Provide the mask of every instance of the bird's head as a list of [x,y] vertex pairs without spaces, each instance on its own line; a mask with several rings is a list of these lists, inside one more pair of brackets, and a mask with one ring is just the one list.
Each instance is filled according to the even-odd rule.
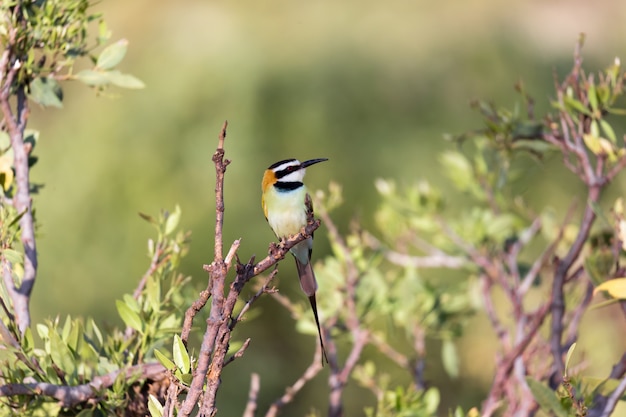
[[279,161],[269,166],[264,175],[262,184],[263,190],[279,181],[285,183],[295,183],[302,182],[306,171],[306,168],[320,162],[327,161],[327,158],[318,158],[301,162],[296,159],[288,159]]

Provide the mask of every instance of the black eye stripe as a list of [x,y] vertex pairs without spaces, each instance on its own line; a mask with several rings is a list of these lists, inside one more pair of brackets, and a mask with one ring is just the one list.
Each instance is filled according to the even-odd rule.
[[272,169],[276,168],[281,165],[286,163],[293,162],[297,161],[298,160],[291,158],[293,159],[287,159],[279,161],[275,163],[268,167],[268,169]]
[[289,174],[298,170],[300,166],[294,165],[291,166],[289,166],[279,171],[275,172],[276,178],[279,179]]

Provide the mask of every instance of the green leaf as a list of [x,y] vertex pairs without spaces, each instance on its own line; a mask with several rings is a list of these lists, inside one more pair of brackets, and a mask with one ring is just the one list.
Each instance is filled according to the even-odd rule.
[[143,327],[143,323],[138,313],[134,311],[124,302],[120,300],[116,300],[116,305],[118,312],[120,316],[126,325],[131,328],[136,330],[141,333]]
[[128,43],[127,39],[122,39],[117,42],[107,47],[102,51],[97,60],[96,66],[100,69],[107,70],[111,69],[120,63],[124,57],[127,51]]
[[566,95],[563,98],[565,105],[583,114],[591,117],[591,113],[588,108],[584,106],[581,102],[573,98]]
[[4,249],[2,252],[2,256],[13,265],[23,263],[23,255],[22,253],[12,249]]
[[162,405],[156,397],[151,394],[149,394],[148,404],[148,408],[151,417],[161,417],[163,416],[163,412],[164,410]]
[[100,330],[93,319],[90,319],[89,325],[89,329],[93,332],[93,336],[95,336],[98,342],[98,347],[101,347],[103,343],[103,339],[102,334]]
[[437,412],[438,408],[440,404],[440,394],[438,389],[431,387],[424,393],[423,400],[425,406],[427,411],[428,415],[432,415]]
[[606,136],[611,142],[616,143],[617,141],[615,133],[612,127],[606,120],[600,118],[599,122],[603,132],[604,132]]
[[175,363],[173,362],[157,349],[154,349],[154,353],[156,358],[166,369],[171,370],[175,370],[177,367]]
[[589,85],[588,90],[588,97],[589,103],[594,113],[598,110],[598,102],[597,98],[596,89],[594,84],[593,82]]
[[568,350],[566,357],[565,364],[565,368],[564,373],[566,377],[567,375],[567,371],[571,358],[576,347],[576,343],[573,343]]
[[122,88],[135,89],[140,89],[145,88],[145,84],[137,78],[129,74],[125,74],[118,71],[107,71],[106,74],[107,77],[110,82],[115,85]]
[[190,359],[188,353],[184,344],[182,340],[178,334],[174,335],[173,348],[173,358],[176,365],[179,370],[184,374],[190,373]]
[[148,304],[152,311],[156,312],[160,311],[161,305],[161,288],[160,281],[158,277],[154,275],[147,276],[146,285],[146,293]]
[[608,113],[616,115],[626,116],[626,109],[618,108],[607,108]]
[[175,230],[179,223],[181,215],[181,210],[179,205],[176,205],[174,212],[169,214],[166,220],[165,225],[165,235],[169,235],[170,234]]
[[527,376],[526,381],[535,399],[543,411],[552,412],[558,417],[568,417],[567,411],[563,409],[554,391],[549,388],[538,381]]
[[457,378],[459,374],[459,358],[455,344],[449,339],[444,339],[442,346],[442,358],[443,366],[447,374],[452,378]]
[[42,78],[44,77],[37,77],[29,84],[29,93],[28,95],[30,99],[43,106],[48,106],[60,108],[63,107],[62,102],[63,96],[61,87],[54,78],[50,77]]
[[53,330],[49,332],[50,348],[50,354],[53,361],[56,365],[70,376],[75,372],[76,366],[74,356],[69,348],[56,331]]
[[110,84],[111,82],[108,77],[106,72],[97,70],[85,69],[74,75],[74,78],[80,81],[89,86],[96,87],[100,87],[105,86]]
[[459,152],[453,151],[446,151],[441,156],[441,162],[448,176],[457,186],[461,190],[465,190],[472,187],[474,175],[472,166],[466,157]]

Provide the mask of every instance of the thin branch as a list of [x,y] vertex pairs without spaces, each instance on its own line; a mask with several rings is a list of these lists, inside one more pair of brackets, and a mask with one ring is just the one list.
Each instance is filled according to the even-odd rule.
[[382,353],[398,365],[400,368],[407,369],[410,365],[409,359],[404,355],[396,350],[384,340],[373,333],[370,333],[370,342]]
[[224,203],[223,184],[225,171],[230,162],[230,161],[224,158],[224,141],[226,137],[226,131],[228,124],[226,120],[222,127],[218,140],[218,147],[212,158],[216,169],[216,186],[215,190],[216,202],[216,215],[215,236],[214,261],[218,263],[222,262],[223,258],[223,242],[222,235],[224,216]]
[[7,384],[0,386],[0,397],[20,395],[33,396],[44,396],[53,398],[57,400],[65,407],[71,408],[78,404],[86,401],[99,395],[101,390],[112,386],[120,374],[124,374],[125,379],[135,378],[148,379],[157,379],[164,374],[165,368],[159,363],[148,363],[136,365],[125,369],[116,370],[108,374],[94,377],[90,382],[80,385],[73,386],[61,385],[40,382],[36,383]]
[[626,390],[626,377],[620,381],[620,383],[618,386],[611,394],[608,398],[602,413],[600,417],[609,417],[613,412],[618,402]]
[[269,276],[258,291],[248,300],[236,317],[232,318],[230,326],[231,331],[239,321],[243,318],[244,314],[248,311],[251,306],[260,296],[268,291],[269,284],[271,283],[277,274],[278,270],[276,268]]
[[386,248],[379,240],[369,233],[364,233],[363,237],[366,245],[372,249],[378,251],[382,251],[386,259],[393,264],[404,267],[429,268],[437,268],[458,269],[467,266],[467,259],[463,257],[449,255],[442,251],[438,250],[431,250],[430,254],[426,256],[414,256],[402,253]]
[[579,231],[574,242],[565,257],[559,261],[556,269],[554,275],[552,287],[552,302],[550,342],[551,350],[555,367],[552,382],[556,387],[560,380],[558,376],[563,374],[564,370],[562,341],[563,327],[563,320],[565,308],[564,289],[565,281],[568,271],[579,255],[589,235],[592,226],[596,217],[592,204],[597,203],[599,199],[601,191],[600,187],[594,186],[589,189],[588,203],[586,204],[585,211],[582,218]]
[[148,278],[154,274],[161,265],[169,259],[169,256],[161,259],[162,253],[163,255],[165,245],[163,243],[156,245],[155,250],[150,263],[149,267],[143,275],[137,287],[133,293],[133,299],[138,300],[146,284]]
[[232,362],[237,359],[243,356],[243,355],[247,349],[251,341],[251,338],[247,338],[239,349],[229,358],[225,361],[223,365],[224,367]]
[[258,404],[258,396],[260,389],[260,378],[258,374],[254,373],[251,376],[250,388],[249,391],[247,404],[242,417],[253,417],[255,416]]
[[265,415],[265,417],[275,417],[283,406],[293,401],[295,396],[305,385],[309,381],[315,377],[323,368],[322,361],[321,362],[322,356],[321,346],[317,346],[312,362],[296,382],[286,388],[284,394],[272,404]]

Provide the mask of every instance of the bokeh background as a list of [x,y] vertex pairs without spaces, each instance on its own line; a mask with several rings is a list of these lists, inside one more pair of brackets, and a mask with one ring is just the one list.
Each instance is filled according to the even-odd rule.
[[[131,47],[120,69],[142,79],[148,88],[137,91],[108,91],[113,96],[98,96],[78,83],[66,85],[64,110],[35,109],[30,126],[42,131],[32,180],[46,184],[36,200],[39,234],[40,271],[32,303],[35,322],[59,315],[91,315],[101,322],[120,324],[113,302],[134,289],[148,263],[146,243],[153,230],[136,213],[150,213],[179,204],[183,212],[182,227],[192,231],[192,249],[183,267],[198,288],[206,284],[202,265],[211,261],[212,250],[214,169],[210,160],[222,122],[228,118],[227,158],[233,159],[226,178],[226,242],[242,237],[241,258],[265,254],[272,236],[260,209],[260,181],[263,169],[279,159],[327,157],[331,161],[311,169],[306,179],[311,189],[326,188],[331,179],[342,184],[347,202],[334,216],[343,231],[355,216],[370,227],[378,199],[372,182],[380,176],[408,184],[420,178],[445,186],[445,178],[436,156],[450,144],[441,139],[444,133],[458,133],[481,125],[469,106],[470,99],[481,98],[509,106],[515,105],[514,83],[522,79],[540,103],[551,97],[553,69],[562,74],[570,67],[573,48],[580,32],[588,34],[584,52],[587,69],[605,68],[617,55],[626,60],[626,3],[620,0],[589,1],[573,0],[371,1],[284,1],[253,2],[105,0],[94,6],[103,13],[115,40],[127,37]],[[244,357],[225,370],[219,405],[223,415],[242,415],[251,372],[261,373],[261,408],[275,399],[307,366],[316,339],[295,332],[290,317],[269,299],[260,301],[257,317],[239,328],[240,335],[252,335],[253,343]],[[491,330],[478,320],[463,342],[462,378],[453,382],[444,377],[435,351],[429,364],[429,378],[441,385],[444,407],[478,405],[488,386],[493,355]],[[538,205],[548,203],[562,209],[581,188],[573,176],[552,167],[548,159],[546,166],[531,165],[527,172],[527,197]],[[324,372],[300,393],[283,415],[301,415],[313,408],[325,410],[328,402]],[[602,349],[597,374],[603,376],[623,349],[623,339],[605,344],[601,326],[591,326],[585,337],[591,350]],[[346,390],[347,415],[360,415],[363,405],[374,404],[370,395],[354,387]],[[280,291],[300,298],[290,261],[281,274]],[[323,228],[317,233],[317,258],[329,253]],[[623,191],[623,182],[612,187],[608,201]],[[586,321],[597,321],[600,313],[592,313]],[[548,107],[539,103],[538,112]]]

